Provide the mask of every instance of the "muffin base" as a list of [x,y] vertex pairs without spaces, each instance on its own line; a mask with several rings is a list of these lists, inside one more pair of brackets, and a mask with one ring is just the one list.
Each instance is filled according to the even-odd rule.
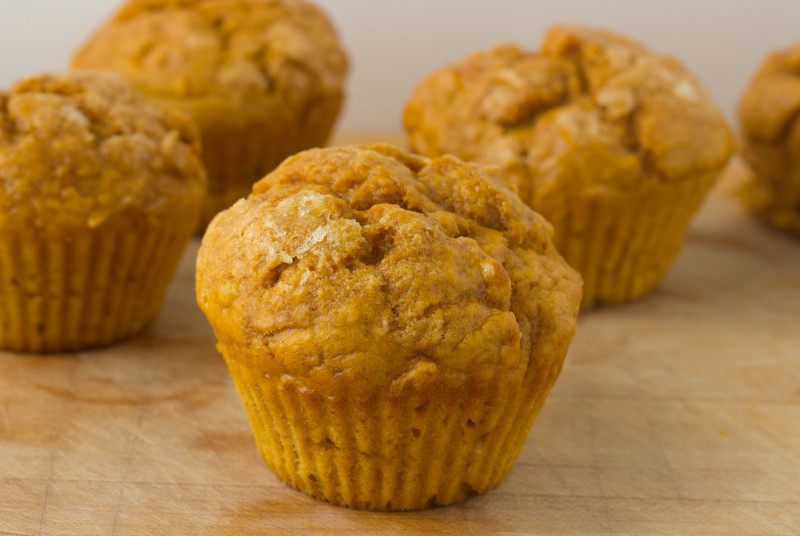
[[127,338],[139,332],[155,319],[174,271],[194,228],[194,222],[191,218],[162,228],[142,229],[131,227],[112,229],[102,227],[59,236],[45,237],[33,229],[0,235],[0,349],[30,352],[64,352],[108,345]]
[[718,173],[714,172],[686,179],[677,184],[668,184],[652,181],[635,192],[620,192],[610,193],[597,190],[585,192],[567,200],[568,211],[555,214],[542,207],[537,209],[552,223],[555,232],[554,243],[567,262],[583,276],[584,292],[581,307],[585,309],[595,306],[620,304],[634,300],[651,291],[663,277],[682,248],[682,238],[691,220],[716,180]]
[[529,431],[560,371],[560,360],[556,368],[530,369],[524,379],[501,372],[489,378],[474,378],[458,386],[438,377],[425,386],[406,384],[400,394],[389,388],[364,401],[352,396],[332,398],[304,387],[291,377],[271,378],[249,365],[247,351],[221,344],[221,349],[243,402],[261,454],[272,470],[288,485],[314,498],[357,509],[388,511],[412,510],[458,502],[468,496],[488,491],[503,482],[518,457]]
[[800,207],[794,207],[786,204],[786,201],[800,197],[795,191],[780,192],[775,189],[773,184],[756,176],[753,172],[748,169],[748,180],[742,185],[738,194],[745,207],[766,220],[776,227],[800,237]]

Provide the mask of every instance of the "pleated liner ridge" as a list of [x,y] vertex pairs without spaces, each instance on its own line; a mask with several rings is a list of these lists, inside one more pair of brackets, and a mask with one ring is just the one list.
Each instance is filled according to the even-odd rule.
[[203,206],[198,232],[203,232],[215,215],[249,194],[253,185],[280,164],[284,159],[302,150],[325,145],[339,112],[340,104],[336,101],[321,101],[307,108],[302,118],[286,117],[285,110],[276,110],[273,120],[268,122],[254,123],[235,132],[225,129],[215,131],[208,129],[203,132],[203,156],[209,178],[209,193]]
[[195,227],[191,217],[158,229],[88,229],[70,236],[45,238],[32,229],[19,233],[0,233],[0,347],[10,350],[36,352],[54,352],[76,350],[107,345],[138,333],[154,320],[161,306],[166,290],[186,244]]
[[488,491],[503,482],[518,457],[530,429],[560,371],[561,360],[553,367],[529,368],[525,377],[504,377],[508,372],[497,373],[491,379],[450,386],[444,379],[425,395],[413,392],[395,395],[384,392],[365,402],[349,396],[334,400],[299,385],[296,380],[266,377],[249,367],[247,355],[237,355],[237,349],[222,345],[222,350],[245,407],[261,454],[273,471],[287,484],[313,497],[338,505],[367,510],[412,510],[458,502],[468,496]]
[[682,238],[692,218],[716,179],[718,173],[710,173],[674,184],[650,183],[638,191],[610,194],[598,192],[584,194],[569,201],[570,210],[557,215],[543,213],[553,225],[555,232],[554,243],[567,262],[581,274],[584,281],[582,308],[623,303],[640,297],[652,290],[663,277],[682,248]]

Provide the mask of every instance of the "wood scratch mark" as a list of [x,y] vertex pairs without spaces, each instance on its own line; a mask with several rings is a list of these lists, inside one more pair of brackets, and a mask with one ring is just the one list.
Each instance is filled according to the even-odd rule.
[[178,392],[161,395],[154,395],[137,386],[129,385],[125,387],[127,391],[115,386],[102,393],[87,393],[85,388],[63,387],[34,382],[32,386],[53,395],[71,401],[95,404],[119,405],[134,406],[142,404],[180,401],[195,397],[203,392],[202,387],[191,387]]
[[[44,526],[44,522],[47,508],[47,504],[51,488],[50,482],[48,480],[48,484],[46,488],[45,494],[42,505],[42,509],[39,524],[38,534],[42,534]],[[52,471],[50,477],[52,478],[53,474]]]
[[0,403],[0,437],[5,436],[11,436],[11,425],[9,417],[9,412],[7,406],[8,402]]
[[114,536],[117,534],[121,504],[122,504],[124,490],[130,474],[131,463],[136,450],[136,442],[144,437],[140,432],[145,413],[147,407],[147,403],[140,403],[136,422],[135,429],[131,435],[127,450],[125,456],[125,469],[124,476],[119,485],[114,508],[114,517],[111,535]]
[[679,500],[683,500],[685,496],[682,492],[674,473],[674,469],[664,448],[656,421],[654,419],[650,408],[645,410],[645,414],[649,428],[658,450],[662,462],[666,468],[670,483],[671,483]]
[[592,466],[598,478],[599,501],[601,505],[602,518],[605,526],[605,530],[610,531],[612,526],[611,514],[609,509],[607,493],[603,481],[603,475],[599,468],[600,466],[598,458],[597,419],[596,415],[597,409],[597,404],[593,401],[590,405],[588,416],[589,416],[589,428],[592,458]]

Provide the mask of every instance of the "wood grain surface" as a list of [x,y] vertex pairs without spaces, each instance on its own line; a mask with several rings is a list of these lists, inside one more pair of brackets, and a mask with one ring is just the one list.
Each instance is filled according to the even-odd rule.
[[318,502],[283,486],[259,458],[243,410],[209,328],[193,299],[193,264],[198,242],[189,247],[159,319],[148,331],[131,342],[100,351],[54,356],[0,354],[0,535],[150,535],[362,534],[731,535],[787,536],[800,534],[800,242],[769,228],[740,210],[722,191],[715,192],[690,230],[685,249],[659,290],[636,304],[583,314],[562,375],[508,480],[498,489],[455,506],[410,513],[383,514],[352,511]]

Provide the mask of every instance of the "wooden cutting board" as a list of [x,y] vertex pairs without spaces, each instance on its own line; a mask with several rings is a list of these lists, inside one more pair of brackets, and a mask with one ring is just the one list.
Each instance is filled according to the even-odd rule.
[[704,207],[688,236],[685,250],[657,292],[635,304],[583,314],[562,375],[508,480],[498,489],[455,506],[412,513],[388,514],[357,512],[317,502],[283,486],[259,458],[239,400],[209,328],[193,297],[193,265],[198,243],[189,246],[159,319],[145,334],[128,343],[99,351],[52,357],[0,354],[0,535],[140,535],[389,534],[793,535],[800,535],[800,242],[773,230],[746,214],[719,190]]

